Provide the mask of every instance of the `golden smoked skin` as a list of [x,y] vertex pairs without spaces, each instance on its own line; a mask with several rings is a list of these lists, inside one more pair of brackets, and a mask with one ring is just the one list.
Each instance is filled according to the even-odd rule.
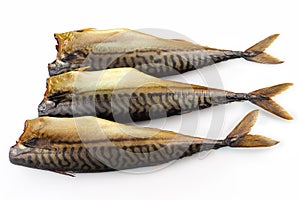
[[258,111],[251,111],[224,140],[217,140],[195,137],[158,129],[137,127],[117,123],[94,117],[64,118],[42,117],[32,120],[27,120],[25,126],[24,132],[19,139],[16,145],[11,147],[9,156],[11,163],[28,167],[54,171],[66,174],[69,172],[102,172],[127,169],[157,165],[188,156],[199,152],[228,146],[233,147],[265,147],[272,146],[278,143],[278,142],[260,135],[248,135],[257,118]]
[[244,51],[236,51],[219,49],[203,46],[179,39],[166,39],[157,37],[147,34],[132,30],[126,29],[97,30],[93,29],[84,29],[82,30],[54,34],[57,41],[57,57],[55,61],[48,66],[50,76],[52,76],[75,70],[95,71],[112,68],[129,67],[135,68],[145,73],[158,77],[178,74],[197,69],[230,59],[241,58],[251,61],[261,63],[277,64],[283,62],[263,52],[278,36],[278,34],[272,35],[263,40]]
[[271,99],[271,97],[285,90],[292,84],[287,83],[265,88],[249,93],[236,93],[224,90],[189,84],[161,79],[145,74],[133,68],[118,68],[92,72],[70,72],[49,78],[47,81],[47,89],[45,93],[44,98],[38,108],[40,116],[70,117],[73,116],[95,116],[123,123],[133,121],[138,121],[159,118],[186,113],[232,102],[249,101],[276,115],[285,119],[293,119],[288,113]]
[[118,68],[114,69],[103,70],[96,72],[78,72],[74,71],[53,77],[47,78],[47,89],[45,93],[45,97],[50,97],[58,93],[62,93],[93,91],[97,91],[104,90],[102,91],[124,90],[129,90],[136,89],[141,87],[145,90],[150,90],[155,87],[180,88],[186,88],[208,90],[209,88],[207,87],[183,83],[182,82],[170,81],[154,77],[140,72],[140,71],[130,68]]
[[129,31],[129,29],[125,29],[125,28],[96,31],[97,30],[90,28],[86,28],[88,29],[77,30],[79,31],[73,31],[62,33],[55,33],[54,36],[58,43],[57,48],[57,58],[61,59],[63,56],[68,54],[72,52],[75,52],[82,49],[85,49],[92,45],[92,44],[105,42],[107,40],[116,34],[117,34]]

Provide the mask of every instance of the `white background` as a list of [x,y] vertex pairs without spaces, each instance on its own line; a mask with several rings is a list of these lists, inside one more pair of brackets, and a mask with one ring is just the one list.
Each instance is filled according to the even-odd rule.
[[[88,1],[61,1],[53,0],[48,2],[27,0],[28,1],[2,1],[0,6],[1,26],[1,85],[1,137],[0,142],[1,176],[0,199],[104,199],[148,199],[161,198],[184,199],[265,199],[299,199],[300,162],[299,143],[300,138],[299,127],[299,62],[299,10],[296,1],[231,1],[163,1]],[[243,50],[267,36],[276,33],[282,34],[267,51],[272,54],[286,61],[282,65],[264,65],[248,62],[242,59],[225,62],[211,68],[202,69],[200,73],[205,77],[213,68],[219,72],[224,89],[240,92],[246,92],[279,83],[288,82],[296,84],[275,99],[295,117],[294,121],[286,121],[262,111],[252,132],[262,134],[279,140],[280,144],[272,148],[264,149],[235,149],[225,148],[211,153],[207,156],[196,155],[179,161],[161,170],[151,173],[136,174],[121,172],[90,174],[79,174],[74,178],[40,170],[36,170],[12,165],[8,159],[9,147],[15,143],[22,131],[24,120],[37,117],[37,105],[41,102],[45,87],[45,81],[48,75],[47,63],[53,61],[56,55],[53,32],[63,32],[88,27],[103,29],[124,27],[132,29],[153,28],[161,28],[176,31],[201,44],[221,48]],[[225,117],[218,135],[222,139],[246,113],[258,107],[246,102],[236,103],[214,109],[225,109]],[[184,123],[179,116],[171,118],[173,126],[169,124],[166,129],[178,131],[178,123]],[[195,84],[205,84],[205,81],[195,79],[194,73],[189,73],[184,76]],[[205,137],[208,125],[202,123],[195,134]],[[209,110],[189,115],[205,119],[211,115]],[[185,134],[193,134],[187,130]]]

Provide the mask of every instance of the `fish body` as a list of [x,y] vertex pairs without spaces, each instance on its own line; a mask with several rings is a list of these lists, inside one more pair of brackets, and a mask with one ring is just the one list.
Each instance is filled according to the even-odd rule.
[[273,34],[245,51],[236,51],[212,48],[189,42],[184,40],[176,39],[164,39],[140,32],[127,29],[115,29],[102,31],[91,29],[84,29],[84,30],[55,34],[58,43],[57,48],[57,59],[48,66],[50,76],[56,75],[70,71],[76,70],[95,71],[112,68],[129,67],[135,68],[147,74],[159,77],[178,74],[197,69],[231,59],[240,58],[261,63],[269,63],[274,64],[283,62],[263,52],[278,36],[278,34]]
[[10,161],[14,164],[35,168],[65,173],[72,172],[103,172],[158,165],[182,158],[199,152],[228,146],[233,147],[265,147],[277,144],[277,141],[257,135],[248,135],[250,128],[254,125],[258,111],[253,111],[247,115],[225,139],[221,140],[208,139],[190,136],[164,130],[131,126],[93,117],[65,118],[42,117],[32,120],[27,120],[25,124],[25,128],[16,145],[11,147],[9,155]]
[[135,69],[129,68],[118,68],[92,72],[70,72],[49,78],[47,81],[47,89],[44,96],[44,99],[38,107],[39,116],[54,116],[59,117],[84,116],[89,115],[124,123],[125,122],[138,121],[159,118],[186,113],[211,107],[232,102],[249,101],[285,119],[291,119],[291,116],[270,98],[292,85],[288,83],[266,88],[249,93],[236,93],[224,90],[160,79],[143,73]]

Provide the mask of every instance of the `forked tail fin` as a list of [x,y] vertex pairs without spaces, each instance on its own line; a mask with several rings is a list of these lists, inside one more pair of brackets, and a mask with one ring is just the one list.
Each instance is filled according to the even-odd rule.
[[293,118],[288,112],[274,101],[270,98],[280,93],[285,90],[290,86],[294,84],[290,83],[284,83],[277,85],[260,89],[249,93],[250,95],[254,95],[253,98],[250,98],[249,101],[258,106],[280,117],[288,120],[292,120]]
[[284,62],[266,53],[264,53],[264,50],[270,46],[273,42],[279,35],[280,34],[274,34],[257,43],[242,53],[242,57],[247,60],[250,61],[267,64],[277,64],[282,63]]
[[234,147],[267,147],[275,145],[279,142],[269,138],[259,135],[249,135],[248,133],[250,132],[251,128],[255,123],[258,115],[258,110],[254,110],[245,116],[241,121],[231,132],[226,138],[224,141],[227,146]]

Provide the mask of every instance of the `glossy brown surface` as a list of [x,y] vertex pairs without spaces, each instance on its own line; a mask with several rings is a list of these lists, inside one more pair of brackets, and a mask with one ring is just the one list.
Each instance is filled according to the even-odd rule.
[[58,43],[57,48],[57,59],[48,66],[50,76],[56,75],[70,71],[78,70],[95,71],[112,68],[129,67],[135,68],[145,73],[158,77],[178,74],[197,69],[230,59],[241,58],[251,61],[262,63],[276,64],[283,62],[263,52],[278,36],[278,34],[271,35],[245,51],[236,51],[219,49],[202,46],[198,44],[194,44],[188,41],[177,39],[164,39],[147,34],[132,30],[126,29],[97,30],[93,29],[85,29],[83,30],[55,34]]
[[258,135],[251,136],[247,135],[252,127],[255,123],[257,117],[258,111],[251,111],[224,140],[217,140],[195,137],[158,129],[136,127],[92,117],[68,118],[59,118],[43,117],[26,121],[24,132],[19,139],[16,145],[11,147],[9,157],[12,163],[29,167],[66,173],[69,172],[102,172],[157,165],[188,156],[198,152],[221,148],[226,146],[235,147],[264,147],[276,145],[277,141]]
[[271,97],[285,90],[292,84],[286,83],[261,89],[250,93],[236,93],[224,90],[189,84],[161,79],[148,75],[131,68],[118,68],[92,72],[70,72],[49,78],[47,81],[47,89],[44,96],[44,99],[38,108],[40,116],[54,116],[58,117],[85,116],[95,116],[123,123],[133,121],[138,121],[159,118],[186,113],[232,102],[249,101],[276,115],[286,119],[292,119],[292,117],[281,107],[271,99]]

